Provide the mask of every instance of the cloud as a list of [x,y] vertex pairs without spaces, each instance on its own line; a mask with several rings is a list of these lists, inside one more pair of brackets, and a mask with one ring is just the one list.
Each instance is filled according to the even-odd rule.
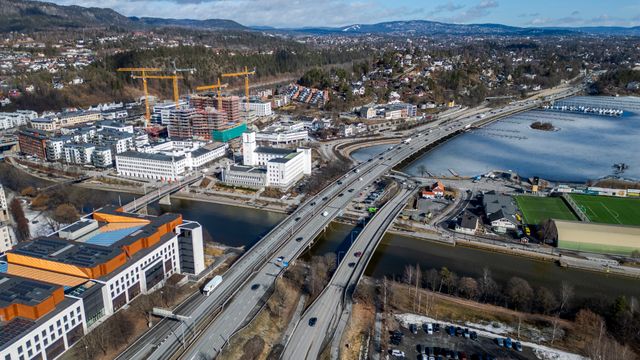
[[456,4],[451,1],[448,2],[443,4],[438,5],[431,13],[431,15],[435,15],[444,12],[451,12],[459,10],[465,7],[465,5],[463,4]]
[[59,4],[68,5],[92,6],[106,8],[111,8],[127,16],[137,16],[171,18],[207,19],[214,18],[230,19],[245,25],[266,25],[280,27],[333,26],[340,26],[358,23],[367,23],[400,19],[410,14],[415,14],[419,11],[399,6],[388,7],[382,5],[376,0],[355,0],[351,1],[335,0],[52,0]]
[[482,0],[482,1],[471,7],[459,13],[452,16],[439,19],[440,21],[456,23],[466,23],[478,19],[485,17],[490,14],[492,9],[497,8],[500,4],[495,0]]
[[572,16],[576,16],[580,14],[580,11],[576,10],[571,13]]

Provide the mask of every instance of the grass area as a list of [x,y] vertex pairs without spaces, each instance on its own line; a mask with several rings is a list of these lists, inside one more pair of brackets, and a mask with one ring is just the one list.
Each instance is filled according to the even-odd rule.
[[566,204],[562,198],[556,197],[517,196],[516,201],[519,208],[523,215],[523,222],[530,225],[537,225],[548,219],[567,220],[579,220],[576,216]]
[[375,318],[375,308],[373,305],[362,303],[356,303],[353,305],[351,317],[341,340],[340,355],[341,359],[359,359],[362,351],[368,339],[374,336]]
[[640,199],[624,198],[603,196],[583,195],[572,194],[571,197],[585,214],[591,221],[597,223],[616,224],[640,226]]

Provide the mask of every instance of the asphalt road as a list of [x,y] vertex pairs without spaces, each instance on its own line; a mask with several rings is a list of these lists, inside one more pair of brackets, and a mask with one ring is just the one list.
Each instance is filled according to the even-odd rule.
[[[351,171],[300,206],[294,213],[283,221],[237,261],[224,275],[224,281],[207,297],[196,294],[179,307],[177,313],[188,318],[182,323],[164,319],[136,341],[120,355],[118,359],[172,359],[176,352],[181,352],[184,359],[213,358],[259,303],[273,283],[275,278],[284,269],[273,260],[278,256],[283,256],[286,261],[292,261],[310,246],[315,236],[331,222],[354,197],[368,185],[386,173],[399,162],[428,145],[477,121],[476,115],[449,121],[444,125],[428,130],[429,124],[418,128],[410,143],[396,146],[368,162],[360,164],[355,168],[359,172]],[[482,120],[486,121],[495,116],[502,116],[540,106],[540,101],[526,100],[495,111]],[[186,342],[183,347],[182,334],[184,329]],[[217,311],[221,313],[212,322],[212,318]]]
[[[330,339],[334,332],[338,317],[342,313],[343,301],[347,289],[353,289],[364,270],[378,243],[384,235],[387,229],[403,208],[414,189],[403,189],[388,202],[381,209],[369,222],[356,238],[344,260],[340,263],[328,285],[300,319],[284,351],[283,359],[317,359],[323,348],[324,341]],[[309,321],[313,318],[318,320],[312,327]],[[354,255],[359,252],[359,256]]]

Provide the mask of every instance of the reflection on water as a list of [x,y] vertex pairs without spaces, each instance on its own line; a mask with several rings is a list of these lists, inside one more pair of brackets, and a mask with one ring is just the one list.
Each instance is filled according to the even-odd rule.
[[406,265],[414,265],[419,264],[422,269],[439,268],[445,267],[461,276],[479,277],[482,273],[484,267],[488,267],[491,271],[493,277],[499,284],[505,284],[511,277],[516,276],[526,279],[533,286],[543,286],[557,292],[564,280],[574,286],[576,296],[582,298],[589,298],[602,295],[612,298],[622,295],[640,297],[640,281],[635,279],[573,269],[562,268],[551,262],[545,262],[514,256],[458,246],[454,247],[438,243],[419,240],[392,234],[387,234],[377,250],[366,271],[367,274],[376,277],[400,278]]

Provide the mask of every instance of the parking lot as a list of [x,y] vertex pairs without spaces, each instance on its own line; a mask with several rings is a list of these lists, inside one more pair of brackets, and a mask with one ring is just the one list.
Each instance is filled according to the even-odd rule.
[[414,335],[412,329],[403,327],[394,331],[403,333],[400,344],[392,344],[393,332],[386,334],[390,340],[389,349],[390,359],[397,359],[403,356],[392,356],[392,350],[398,350],[404,353],[404,358],[422,360],[422,354],[426,353],[425,359],[461,359],[477,359],[481,360],[488,359],[537,359],[531,349],[524,347],[521,352],[503,347],[499,347],[495,339],[479,336],[474,340],[464,336],[464,327],[462,333],[458,332],[458,335],[449,335],[446,325],[441,325],[439,331],[434,331],[432,335],[427,333],[426,324],[417,324]]

